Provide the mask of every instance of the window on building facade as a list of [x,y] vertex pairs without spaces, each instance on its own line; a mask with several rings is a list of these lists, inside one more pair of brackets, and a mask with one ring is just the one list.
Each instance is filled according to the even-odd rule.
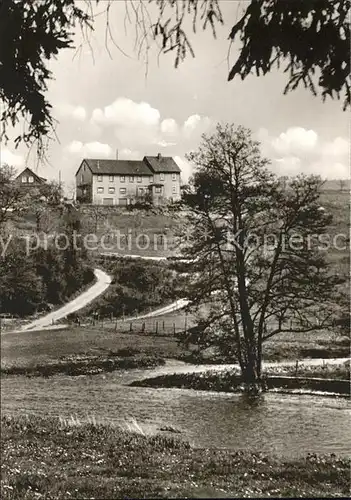
[[153,183],[154,182],[154,178],[152,175],[150,178],[150,183]]
[[112,182],[114,182],[114,176],[112,175],[109,176],[109,181]]
[[120,194],[126,194],[126,188],[120,188],[119,190]]
[[125,182],[125,177],[126,176],[122,175],[120,177],[120,182],[123,183]]
[[160,173],[160,181],[164,181],[165,178],[164,173]]
[[172,175],[172,181],[176,181],[177,179],[177,175],[178,174],[174,173]]
[[142,182],[142,180],[141,176],[138,176],[137,178],[137,182],[140,183]]
[[177,193],[177,187],[175,186],[173,186],[172,191],[173,193]]
[[102,175],[98,175],[97,178],[98,182],[102,182],[103,178],[102,180]]
[[27,177],[26,176],[22,176],[21,180],[22,182],[23,183],[27,183]]
[[129,182],[132,183],[134,182],[134,176],[129,176]]
[[104,188],[102,187],[98,187],[97,189],[97,193],[103,193],[104,192]]
[[158,194],[162,193],[161,192],[161,187],[156,187],[155,189],[155,193]]
[[109,194],[114,194],[115,192],[115,188],[113,187],[109,187],[109,188],[108,190]]
[[28,182],[30,183],[34,183],[34,177],[33,176],[29,176],[28,178]]

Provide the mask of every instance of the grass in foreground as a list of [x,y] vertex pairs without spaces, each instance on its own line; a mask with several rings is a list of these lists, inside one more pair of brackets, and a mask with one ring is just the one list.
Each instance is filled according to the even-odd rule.
[[262,497],[266,496],[285,497],[329,497],[346,496],[349,491],[349,474],[350,460],[330,456],[326,457],[313,455],[293,461],[288,461],[245,452],[209,449],[193,449],[186,443],[164,435],[148,436],[124,431],[119,428],[100,425],[85,424],[77,426],[68,426],[57,420],[42,419],[35,417],[18,419],[3,416],[1,420],[2,446],[2,475],[1,496],[3,500],[50,498],[55,499],[80,498],[122,498],[227,497]]

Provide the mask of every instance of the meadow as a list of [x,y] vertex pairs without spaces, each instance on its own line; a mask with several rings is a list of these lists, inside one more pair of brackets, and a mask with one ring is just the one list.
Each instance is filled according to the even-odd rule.
[[145,436],[141,427],[136,424],[134,432],[124,430],[119,426],[109,426],[90,423],[82,424],[76,421],[31,417],[14,418],[3,416],[1,420],[2,448],[2,470],[1,499],[6,500],[49,498],[61,499],[74,498],[177,498],[290,497],[335,497],[348,495],[350,460],[327,456],[312,455],[296,460],[287,461],[257,453],[210,449],[193,449],[189,444],[163,431],[154,436]]

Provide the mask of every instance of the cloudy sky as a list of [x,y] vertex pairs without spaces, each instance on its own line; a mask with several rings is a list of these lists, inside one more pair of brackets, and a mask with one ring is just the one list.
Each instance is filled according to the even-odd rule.
[[123,1],[115,1],[110,13],[113,36],[118,48],[110,41],[107,49],[105,45],[106,19],[103,14],[96,18],[95,31],[86,42],[78,28],[75,42],[80,51],[65,50],[49,65],[56,79],[49,84],[48,97],[53,106],[53,112],[58,121],[57,134],[59,142],[52,142],[48,154],[49,165],[37,165],[35,154],[22,147],[16,151],[10,144],[2,148],[0,161],[12,164],[19,170],[26,164],[46,178],[58,180],[59,170],[67,187],[73,184],[75,173],[83,157],[104,158],[115,158],[117,149],[120,159],[140,159],[146,154],[155,155],[159,153],[174,156],[182,170],[185,182],[193,169],[185,160],[186,153],[197,148],[202,133],[211,131],[217,122],[230,122],[250,127],[262,144],[262,152],[272,160],[272,168],[282,175],[291,175],[301,172],[319,174],[326,178],[345,178],[349,176],[349,146],[348,113],[342,111],[342,102],[329,100],[324,102],[303,88],[284,96],[285,74],[277,70],[264,77],[249,76],[245,81],[227,82],[228,64],[236,58],[238,45],[231,46],[228,63],[228,33],[238,14],[238,8],[246,3],[227,0],[220,2],[225,24],[218,29],[216,41],[209,29],[203,32],[200,26],[196,35],[190,34],[196,58],[189,56],[178,68],[174,69],[174,54],[162,55],[159,59],[156,45],[149,52],[147,65],[144,50],[139,57],[135,47],[135,26],[125,19],[125,5]]

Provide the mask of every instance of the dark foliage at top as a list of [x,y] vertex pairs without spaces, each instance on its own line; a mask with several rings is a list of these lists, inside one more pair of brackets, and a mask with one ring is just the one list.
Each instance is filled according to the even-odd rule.
[[[233,40],[238,36],[242,43],[239,55],[229,74],[229,81],[237,75],[244,79],[254,70],[258,75],[270,72],[273,66],[287,63],[284,71],[289,74],[285,92],[293,90],[301,83],[315,94],[320,86],[323,99],[327,96],[340,98],[340,94],[344,94],[344,110],[350,103],[350,34],[348,16],[350,0],[296,0],[288,2],[284,0],[251,0],[244,13],[231,29],[229,38]],[[22,141],[30,145],[36,142],[41,154],[44,150],[43,139],[49,137],[54,127],[51,105],[45,97],[48,81],[53,77],[47,63],[63,49],[73,47],[74,28],[79,25],[85,38],[93,27],[95,15],[93,5],[103,5],[103,11],[106,15],[106,48],[109,53],[108,40],[113,40],[110,27],[114,20],[111,15],[112,0],[101,2],[69,0],[0,0],[0,99],[6,105],[1,117],[3,138],[7,139],[8,128],[17,124],[23,119],[28,126],[14,139],[17,144]],[[201,23],[203,29],[210,26],[215,37],[217,24],[224,24],[218,0],[134,0],[126,1],[126,17],[135,29],[135,46],[139,56],[143,48],[148,52],[154,40],[160,41],[160,52],[174,52],[176,68],[189,54],[195,55],[189,39],[189,28],[183,24],[190,19],[194,33]],[[156,5],[154,19],[148,3]]]
[[228,79],[232,80],[236,75],[240,75],[243,80],[254,70],[257,76],[268,73],[276,65],[286,64],[284,72],[288,74],[288,82],[283,93],[293,90],[301,84],[310,89],[313,94],[317,96],[317,85],[320,89],[324,100],[327,96],[340,98],[343,93],[344,109],[350,105],[350,26],[349,22],[350,0],[296,0],[288,2],[281,0],[266,0],[258,2],[253,0],[248,7],[244,15],[233,27],[230,34],[232,41],[238,36],[242,43],[240,55],[229,73]]
[[23,118],[27,123],[27,129],[14,140],[17,144],[21,141],[30,144],[37,140],[42,148],[42,138],[48,135],[53,128],[54,122],[51,113],[51,106],[45,97],[48,80],[53,76],[46,65],[50,59],[58,54],[61,49],[72,47],[72,30],[78,22],[82,27],[89,24],[89,15],[83,11],[75,0],[30,1],[26,0],[1,0],[0,5],[0,99],[6,104],[1,116],[2,128],[2,136],[6,138],[6,129],[8,125],[14,126]]

